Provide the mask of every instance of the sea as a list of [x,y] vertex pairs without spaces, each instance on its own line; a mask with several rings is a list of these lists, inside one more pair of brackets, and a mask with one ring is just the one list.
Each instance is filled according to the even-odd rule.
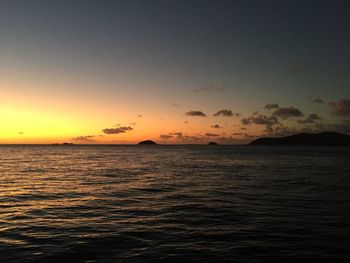
[[263,146],[153,145],[126,145],[104,146],[72,145],[1,145],[0,150],[0,262],[162,262],[350,262],[350,147]]

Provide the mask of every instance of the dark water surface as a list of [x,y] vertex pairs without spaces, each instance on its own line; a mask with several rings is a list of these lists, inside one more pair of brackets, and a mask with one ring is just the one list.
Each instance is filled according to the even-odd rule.
[[0,262],[179,262],[183,261],[204,262],[273,262],[350,262],[350,148],[301,147],[197,146],[0,146]]

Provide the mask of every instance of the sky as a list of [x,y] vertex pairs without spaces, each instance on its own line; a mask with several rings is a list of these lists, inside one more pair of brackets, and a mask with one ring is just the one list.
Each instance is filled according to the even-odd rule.
[[127,144],[149,139],[162,143],[205,143],[212,141],[224,144],[237,144],[246,143],[258,137],[278,137],[300,132],[336,131],[350,134],[350,2],[343,0],[300,0],[232,1],[180,0],[144,1],[126,0],[78,1],[0,0],[0,143],[76,143]]

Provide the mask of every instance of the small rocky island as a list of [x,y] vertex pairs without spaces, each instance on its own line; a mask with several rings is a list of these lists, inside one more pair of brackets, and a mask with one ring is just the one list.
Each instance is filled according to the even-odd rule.
[[272,138],[260,138],[255,140],[250,143],[250,145],[313,145],[336,146],[346,146],[344,145],[350,146],[350,135],[343,134],[335,132],[323,132],[315,134],[309,133],[301,133],[289,136],[284,137]]
[[209,142],[208,145],[218,145],[218,143],[214,142]]
[[156,145],[156,143],[154,141],[150,140],[145,140],[140,142],[139,141],[138,145]]

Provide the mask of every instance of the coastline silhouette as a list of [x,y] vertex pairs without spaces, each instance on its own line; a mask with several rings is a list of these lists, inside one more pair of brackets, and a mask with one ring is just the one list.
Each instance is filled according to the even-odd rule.
[[255,140],[250,143],[250,145],[314,145],[335,146],[350,145],[350,136],[345,134],[334,132],[324,132],[315,134],[309,133],[301,133],[288,136],[284,137],[272,138],[267,137],[265,138],[260,138]]

